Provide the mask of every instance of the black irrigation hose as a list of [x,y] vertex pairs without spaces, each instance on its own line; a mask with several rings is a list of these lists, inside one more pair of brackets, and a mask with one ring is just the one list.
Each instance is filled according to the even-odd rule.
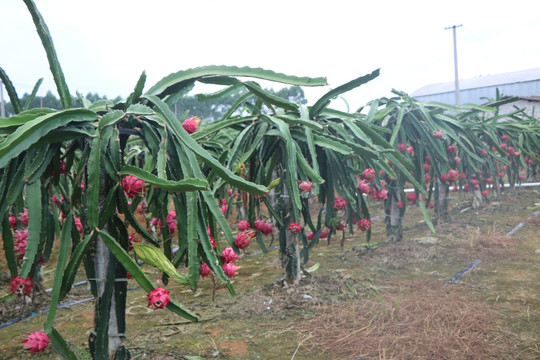
[[477,259],[470,264],[451,278],[449,281],[444,284],[444,286],[454,283],[458,281],[464,276],[472,270],[482,262],[482,260],[481,259]]

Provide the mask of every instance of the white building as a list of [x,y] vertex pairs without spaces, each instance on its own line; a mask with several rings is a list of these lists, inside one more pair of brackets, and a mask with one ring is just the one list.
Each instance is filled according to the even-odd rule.
[[[499,74],[483,76],[469,79],[459,79],[459,95],[461,104],[484,104],[491,100],[496,98],[498,88],[500,95],[507,97],[518,97],[519,101],[505,106],[513,109],[514,107],[525,108],[527,113],[536,117],[540,117],[540,68],[531,69]],[[435,101],[450,104],[456,104],[455,87],[454,81],[438,83],[425,86],[413,92],[411,96],[420,101]]]

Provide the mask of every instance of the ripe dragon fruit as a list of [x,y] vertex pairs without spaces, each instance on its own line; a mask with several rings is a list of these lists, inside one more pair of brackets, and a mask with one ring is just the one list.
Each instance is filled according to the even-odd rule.
[[170,210],[172,211],[169,211],[167,216],[166,217],[166,222],[168,226],[170,235],[171,234],[174,234],[177,228],[176,217],[176,213],[174,210]]
[[223,270],[226,275],[231,278],[238,274],[238,267],[231,263],[225,263],[222,267]]
[[312,191],[313,187],[314,187],[312,183],[309,181],[301,181],[299,185],[300,190],[302,190],[304,192],[308,192]]
[[250,225],[248,221],[244,220],[242,220],[237,222],[237,229],[240,231],[245,231],[249,229],[250,229]]
[[262,232],[264,228],[265,224],[265,222],[264,221],[260,219],[256,219],[254,223],[254,229]]
[[333,203],[333,206],[335,210],[342,210],[346,208],[347,203],[345,199],[341,197],[339,197],[335,199]]
[[23,349],[31,353],[36,353],[43,352],[47,347],[49,343],[49,339],[47,335],[43,332],[39,331],[34,332],[29,334],[27,338],[23,341],[24,345],[23,344]]
[[250,230],[249,230],[238,233],[235,238],[235,244],[239,249],[243,249],[248,247],[253,239],[256,237],[255,232]]
[[23,209],[25,210],[21,213],[19,213],[19,219],[21,222],[25,227],[28,226],[28,211],[27,209]]
[[359,183],[358,188],[360,193],[363,194],[370,194],[371,190],[371,189],[368,183],[364,180],[363,180]]
[[311,240],[309,241],[313,240],[314,236],[314,233],[312,231],[308,231],[310,232],[306,233],[306,236],[307,240]]
[[154,308],[154,310],[161,309],[165,308],[168,303],[170,303],[169,292],[168,290],[159,287],[157,288],[156,288],[147,295],[148,299],[148,306]]
[[185,120],[182,125],[183,129],[189,134],[191,134],[197,131],[200,120],[197,116],[192,116],[194,117],[190,117]]
[[295,234],[300,233],[301,229],[300,225],[298,223],[294,222],[292,223],[290,223],[288,227],[288,230]]
[[226,263],[232,263],[238,260],[240,258],[239,257],[234,251],[232,248],[233,247],[227,247],[222,250],[221,257],[225,264]]
[[205,278],[211,275],[212,274],[212,270],[210,268],[206,263],[202,263],[200,267],[200,273],[201,277]]
[[359,230],[364,231],[368,231],[366,230],[371,229],[371,223],[369,219],[363,218],[358,221],[358,226]]
[[12,279],[10,286],[10,292],[17,295],[17,297],[21,297],[26,296],[30,294],[34,285],[29,276],[25,279],[18,277],[16,277]]
[[268,235],[272,234],[273,230],[273,224],[270,222],[266,222],[263,229],[261,231],[263,235]]
[[127,175],[129,176],[124,177],[121,182],[125,195],[129,198],[133,198],[136,196],[141,195],[143,191],[144,181],[132,175]]
[[374,180],[375,176],[375,171],[371,168],[365,168],[363,172],[361,176],[362,176],[362,178],[368,182],[372,182]]
[[443,134],[441,130],[435,130],[432,132],[432,136],[437,139],[441,139],[443,136]]

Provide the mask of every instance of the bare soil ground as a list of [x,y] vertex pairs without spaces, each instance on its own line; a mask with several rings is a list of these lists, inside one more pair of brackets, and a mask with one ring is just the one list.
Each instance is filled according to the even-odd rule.
[[[344,359],[540,359],[540,216],[534,217],[540,197],[538,188],[508,190],[479,210],[469,209],[469,199],[452,194],[450,222],[438,225],[435,235],[429,231],[418,209],[407,209],[403,241],[393,244],[384,243],[384,226],[382,218],[374,222],[372,243],[367,246],[362,232],[347,236],[343,252],[337,235],[328,247],[324,241],[313,249],[308,267],[320,262],[320,267],[297,286],[282,287],[279,282],[281,271],[277,250],[258,255],[256,245],[249,248],[247,256],[239,261],[240,275],[233,280],[238,296],[232,297],[224,287],[218,287],[212,303],[213,281],[203,280],[196,292],[173,284],[166,285],[173,297],[202,316],[199,323],[190,323],[167,311],[152,311],[146,307],[146,294],[133,283],[128,298],[128,331],[126,343],[134,359],[178,360],[183,359],[289,359],[293,360]],[[84,360],[87,340],[92,327],[93,301],[58,310],[55,326]],[[37,314],[0,330],[1,359],[31,359],[30,355],[22,353],[20,341],[29,332],[42,328],[46,314]],[[2,322],[9,320],[18,310],[12,301],[0,304]],[[456,283],[447,284],[451,278],[475,260],[481,260],[480,264]],[[73,300],[87,298],[90,292],[82,285],[71,294]],[[60,359],[51,347],[39,359]],[[45,269],[46,286],[53,274],[49,264]],[[521,222],[525,225],[512,236],[505,236]],[[373,205],[373,215],[383,215],[377,204]],[[5,281],[0,288],[0,297],[7,292]],[[159,274],[154,273],[155,281],[159,283]],[[35,307],[44,307],[46,300]]]

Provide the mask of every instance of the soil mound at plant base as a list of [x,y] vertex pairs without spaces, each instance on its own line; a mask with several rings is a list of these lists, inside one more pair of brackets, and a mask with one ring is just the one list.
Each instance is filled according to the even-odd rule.
[[440,282],[433,280],[415,280],[411,281],[380,284],[355,301],[343,303],[339,306],[321,305],[318,309],[318,315],[298,325],[299,341],[307,348],[318,353],[322,352],[334,359],[430,359],[514,359],[519,352],[516,345],[504,332],[490,309],[486,306],[472,301],[466,297],[461,289],[453,286],[443,286]]

